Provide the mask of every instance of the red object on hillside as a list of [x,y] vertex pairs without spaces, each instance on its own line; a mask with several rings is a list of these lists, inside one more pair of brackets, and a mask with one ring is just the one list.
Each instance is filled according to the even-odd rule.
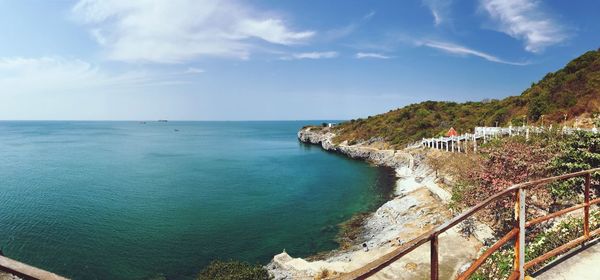
[[452,126],[446,134],[447,137],[458,136],[458,134],[456,130],[455,130]]

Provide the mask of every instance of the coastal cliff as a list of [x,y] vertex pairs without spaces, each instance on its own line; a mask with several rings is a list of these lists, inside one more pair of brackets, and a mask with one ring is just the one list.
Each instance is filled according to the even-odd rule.
[[348,145],[346,141],[336,145],[332,142],[335,135],[329,128],[324,128],[317,130],[313,127],[302,128],[298,133],[298,139],[302,142],[310,144],[320,145],[325,150],[340,153],[354,159],[362,159],[377,165],[395,168],[408,167],[412,167],[414,164],[412,156],[404,151],[389,149],[382,149],[376,148],[378,143],[381,143],[380,139],[374,139],[353,145]]
[[[450,199],[450,194],[436,183],[435,172],[424,163],[421,155],[405,150],[385,149],[385,143],[377,139],[351,145],[347,143],[334,144],[332,140],[336,135],[328,128],[306,127],[298,131],[298,140],[304,143],[318,145],[327,151],[339,153],[354,159],[364,160],[376,165],[394,168],[398,178],[394,192],[394,197],[365,218],[361,224],[360,233],[350,248],[336,250],[323,255],[306,259],[292,257],[285,251],[275,256],[266,267],[275,279],[325,279],[354,270],[381,256],[449,219],[453,216],[447,205]],[[441,273],[444,279],[452,277],[468,262],[475,257],[482,245],[482,240],[488,236],[465,237],[455,229],[440,236],[446,253],[443,257],[446,264]],[[412,252],[372,277],[374,279],[419,279],[429,274],[429,249],[424,247]]]

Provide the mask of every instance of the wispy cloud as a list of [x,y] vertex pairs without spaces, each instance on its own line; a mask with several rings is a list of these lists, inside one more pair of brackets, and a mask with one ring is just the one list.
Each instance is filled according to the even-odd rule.
[[542,51],[547,47],[564,41],[567,37],[565,30],[551,15],[544,11],[541,1],[535,0],[481,0],[481,6],[498,25],[496,28],[500,31],[525,42],[525,49],[530,52],[537,53]]
[[451,0],[422,0],[422,3],[427,6],[430,10],[432,14],[434,21],[434,25],[437,26],[447,21],[449,16],[449,8],[452,2]]
[[370,12],[366,14],[363,16],[363,20],[370,20],[374,15],[375,17],[376,12],[374,11],[370,11]]
[[392,58],[383,54],[377,53],[370,53],[358,52],[355,56],[356,58],[361,59],[368,58],[383,59],[387,59]]
[[88,62],[76,59],[68,59],[60,57],[43,57],[35,58],[13,57],[0,57],[0,88],[3,88],[5,93],[17,94],[22,93],[47,93],[47,94],[72,91],[77,92],[88,92],[92,90],[105,90],[114,89],[119,90],[132,87],[179,84],[185,82],[180,80],[174,74],[153,74],[145,71],[114,73],[107,72]]
[[326,41],[330,41],[339,39],[348,36],[354,32],[369,21],[376,15],[376,11],[371,11],[361,17],[360,20],[357,20],[345,26],[337,28],[331,29],[323,33],[322,36]]
[[185,72],[185,73],[190,74],[200,74],[206,72],[204,69],[197,68],[193,67],[189,67]]
[[307,59],[326,59],[338,57],[338,52],[332,51],[328,51],[326,52],[311,52],[295,53],[288,56],[285,56],[280,59],[284,60],[288,60]]
[[491,62],[513,65],[521,66],[528,65],[528,62],[515,62],[504,60],[493,55],[487,53],[472,49],[462,46],[450,43],[444,42],[428,41],[417,43],[420,45],[444,51],[445,52],[457,55],[466,56],[474,56],[479,57]]
[[166,63],[178,63],[204,56],[220,56],[246,59],[256,49],[259,41],[265,44],[284,45],[288,46],[305,43],[316,34],[312,30],[294,31],[282,17],[272,13],[263,13],[255,10],[244,1],[181,0],[163,1],[154,1],[134,0],[130,1],[112,0],[81,0],[73,7],[72,11],[75,19],[88,27],[93,38],[106,49],[108,58],[115,60]]

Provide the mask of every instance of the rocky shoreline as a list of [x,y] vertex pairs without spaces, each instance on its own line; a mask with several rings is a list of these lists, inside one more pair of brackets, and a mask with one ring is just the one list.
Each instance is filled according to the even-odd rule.
[[339,153],[347,156],[351,158],[365,160],[380,166],[385,166],[393,168],[409,167],[413,165],[410,158],[404,151],[378,149],[369,145],[379,141],[377,139],[354,145],[349,145],[345,142],[338,145],[333,143],[333,139],[336,135],[327,128],[316,131],[309,127],[299,131],[297,135],[299,140],[304,143],[310,144],[319,145],[325,150]]
[[[363,160],[379,166],[394,168],[398,178],[394,192],[394,197],[381,206],[362,221],[358,243],[345,250],[336,250],[317,260],[310,261],[289,256],[286,252],[276,255],[266,267],[275,279],[327,279],[336,275],[354,270],[387,253],[404,243],[442,223],[453,216],[447,205],[451,197],[447,191],[437,185],[434,172],[424,164],[423,159],[417,154],[402,150],[391,150],[382,148],[381,140],[375,139],[361,143],[349,145],[345,142],[338,144],[333,143],[334,133],[328,128],[308,128],[298,131],[298,141],[309,144],[320,145],[324,150],[342,154],[351,158]],[[441,237],[451,254],[442,257],[447,264],[441,272],[442,279],[451,278],[467,262],[475,257],[482,245],[481,238],[464,237],[456,231],[449,231]],[[428,259],[429,255],[429,248],[425,246],[414,251],[372,277],[374,279],[419,279],[429,273]]]
[[[436,178],[432,177],[434,172],[425,164],[423,159],[406,150],[401,150],[381,149],[376,147],[376,143],[381,140],[376,139],[353,145],[348,145],[346,141],[336,145],[332,142],[335,134],[326,128],[316,131],[309,127],[300,130],[297,135],[299,140],[304,143],[316,145],[320,145],[324,150],[341,154],[354,159],[364,160],[378,166],[384,166],[396,169],[396,174],[400,179],[398,183],[404,182],[400,188],[396,188],[396,195],[400,195],[404,192],[414,189],[418,185],[423,184],[438,197],[441,201],[446,203],[450,201],[451,196],[448,192],[441,188],[434,182]],[[416,181],[410,182],[412,176]],[[413,186],[407,188],[406,184]],[[402,180],[403,178],[408,180]]]

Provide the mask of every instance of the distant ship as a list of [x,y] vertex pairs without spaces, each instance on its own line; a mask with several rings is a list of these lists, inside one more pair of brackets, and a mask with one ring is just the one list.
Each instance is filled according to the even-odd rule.
[[169,122],[166,120],[158,120],[158,122]]

